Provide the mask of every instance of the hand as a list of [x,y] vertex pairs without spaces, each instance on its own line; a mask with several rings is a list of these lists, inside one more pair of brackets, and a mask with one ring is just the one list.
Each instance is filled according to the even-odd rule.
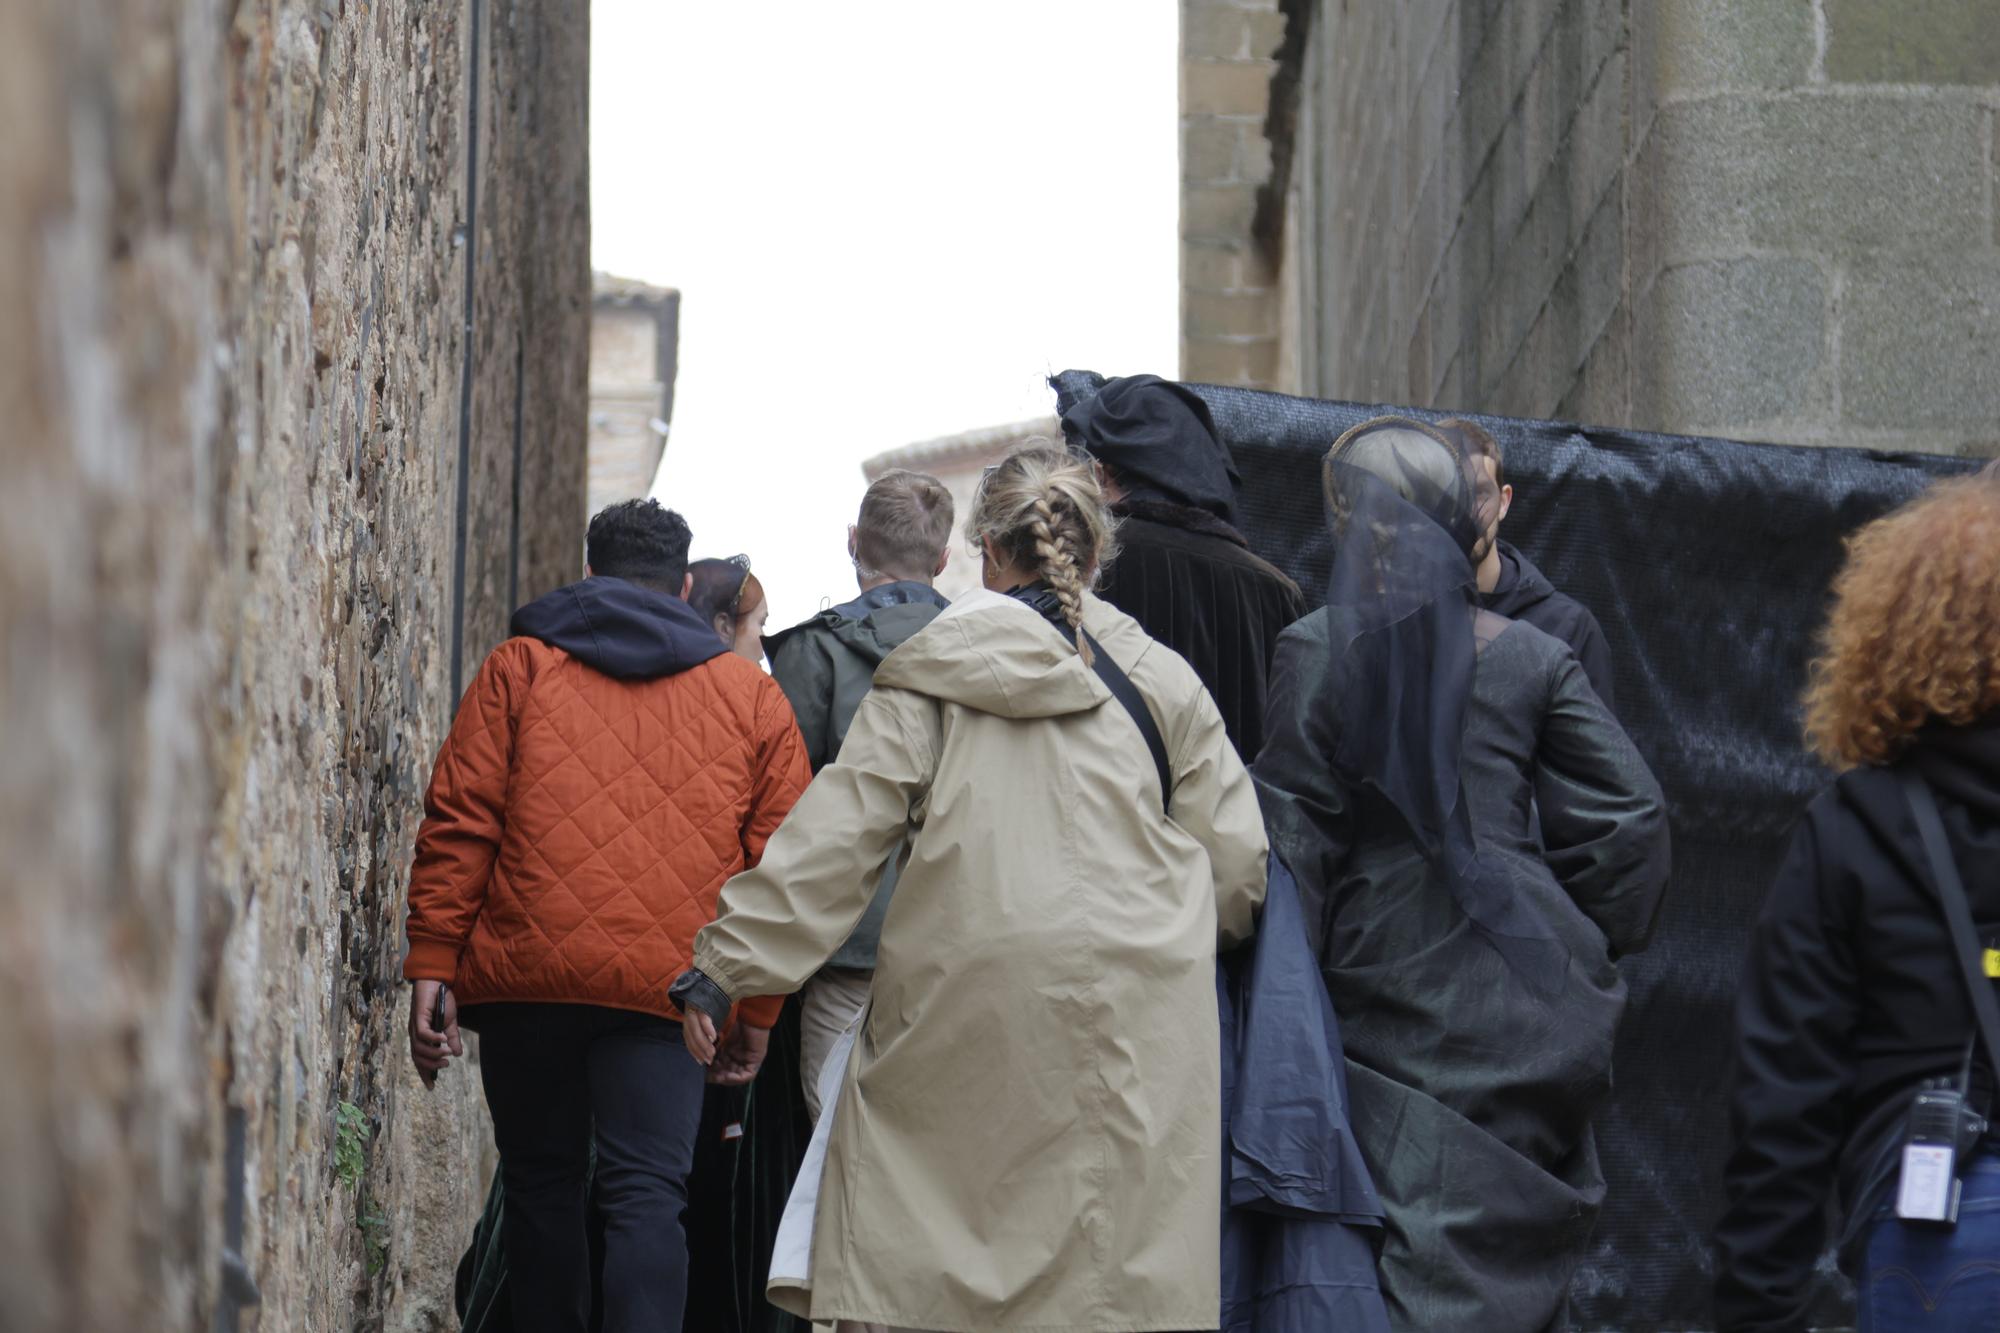
[[770,1035],[769,1029],[759,1028],[739,1020],[730,1031],[708,1077],[710,1083],[733,1086],[747,1084],[755,1078],[766,1056]]
[[451,1057],[463,1055],[463,1046],[459,1030],[455,997],[446,988],[444,998],[444,1024],[442,1032],[432,1030],[432,1015],[442,983],[436,980],[417,980],[412,987],[410,1022],[411,1056],[417,1070],[427,1088],[434,1086],[437,1074],[448,1066]]
[[690,1005],[684,1011],[683,1028],[684,1042],[691,1056],[700,1064],[707,1066],[715,1059],[717,1043],[714,1024],[711,1018],[703,1011]]

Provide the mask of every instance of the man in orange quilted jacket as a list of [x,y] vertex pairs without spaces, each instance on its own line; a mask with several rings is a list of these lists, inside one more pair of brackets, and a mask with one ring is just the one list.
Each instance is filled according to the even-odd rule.
[[[690,963],[694,933],[712,919],[721,884],[758,861],[765,843],[811,778],[806,753],[786,697],[769,676],[728,650],[686,602],[689,526],[652,499],[607,507],[589,524],[587,577],[523,607],[466,692],[431,778],[411,876],[408,921],[412,1059],[428,1085],[462,1051],[459,1024],[481,1033],[481,1074],[498,1144],[506,1201],[503,1231],[515,1327],[545,1333],[584,1333],[592,1305],[584,1181],[595,1145],[595,1202],[604,1215],[602,1326],[606,1333],[681,1329],[688,1269],[681,1215],[703,1097],[702,1068],[687,1058],[668,986]],[[745,1083],[756,1071],[779,1000],[746,1000],[710,1078]]]

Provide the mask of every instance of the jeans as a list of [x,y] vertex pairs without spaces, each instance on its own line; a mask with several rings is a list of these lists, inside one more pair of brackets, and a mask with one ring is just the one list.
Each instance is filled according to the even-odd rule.
[[682,1328],[688,1268],[682,1218],[705,1085],[704,1071],[686,1052],[678,1024],[656,1016],[574,1003],[481,1005],[477,1014],[483,1084],[494,1127],[505,1194],[503,1235],[515,1328],[543,1333],[585,1333],[592,1309],[592,1273],[586,1221],[586,1177],[593,1135],[596,1149],[594,1192],[604,1227],[601,1327],[605,1333],[675,1333]]
[[1902,1221],[1894,1216],[1893,1203],[1881,1209],[1866,1239],[1863,1263],[1855,1285],[1860,1333],[1989,1333],[2000,1328],[2000,1148],[1988,1148],[1978,1153],[1966,1167],[1957,1225],[1951,1228]]

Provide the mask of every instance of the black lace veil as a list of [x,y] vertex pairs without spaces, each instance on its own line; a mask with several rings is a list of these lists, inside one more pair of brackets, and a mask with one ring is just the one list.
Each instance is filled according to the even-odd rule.
[[1492,472],[1470,443],[1453,430],[1406,418],[1385,417],[1363,423],[1341,436],[1325,458],[1322,475],[1334,550],[1327,602],[1333,660],[1327,701],[1337,736],[1333,757],[1336,776],[1352,790],[1370,789],[1395,809],[1470,921],[1521,974],[1544,990],[1560,988],[1568,956],[1546,921],[1479,858],[1461,785],[1461,756],[1478,649],[1475,565],[1494,532],[1499,496]]

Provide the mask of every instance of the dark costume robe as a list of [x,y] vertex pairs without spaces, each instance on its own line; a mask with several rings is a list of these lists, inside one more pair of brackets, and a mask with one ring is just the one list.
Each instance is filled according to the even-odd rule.
[[1306,611],[1302,593],[1289,577],[1253,553],[1234,525],[1237,470],[1202,399],[1184,385],[1141,374],[1107,381],[1090,398],[1061,402],[1063,430],[1070,443],[1110,470],[1119,489],[1120,552],[1104,573],[1099,594],[1138,621],[1150,636],[1172,648],[1191,664],[1216,701],[1231,740],[1246,763],[1254,759],[1263,742],[1266,681],[1278,634]]
[[[1396,1330],[1482,1329],[1482,1333],[1533,1333],[1562,1324],[1571,1273],[1583,1255],[1605,1189],[1589,1124],[1609,1091],[1613,1037],[1626,990],[1612,959],[1647,942],[1670,865],[1661,790],[1566,648],[1537,629],[1484,614],[1458,773],[1484,872],[1542,919],[1565,960],[1552,991],[1530,984],[1477,929],[1413,843],[1406,821],[1373,790],[1351,791],[1333,775],[1337,723],[1327,703],[1331,652],[1327,612],[1315,612],[1281,638],[1269,701],[1270,738],[1254,770],[1275,850],[1298,878],[1308,933],[1343,1029],[1353,1128],[1387,1215],[1380,1276]],[[1537,847],[1530,816],[1539,807],[1545,851]]]
[[1290,578],[1250,551],[1233,527],[1201,510],[1157,500],[1132,500],[1113,506],[1120,519],[1120,552],[1103,576],[1099,594],[1138,621],[1150,636],[1174,649],[1189,662],[1214,697],[1233,743],[1246,762],[1253,761],[1264,740],[1266,685],[1279,634],[1305,612],[1301,591]]

